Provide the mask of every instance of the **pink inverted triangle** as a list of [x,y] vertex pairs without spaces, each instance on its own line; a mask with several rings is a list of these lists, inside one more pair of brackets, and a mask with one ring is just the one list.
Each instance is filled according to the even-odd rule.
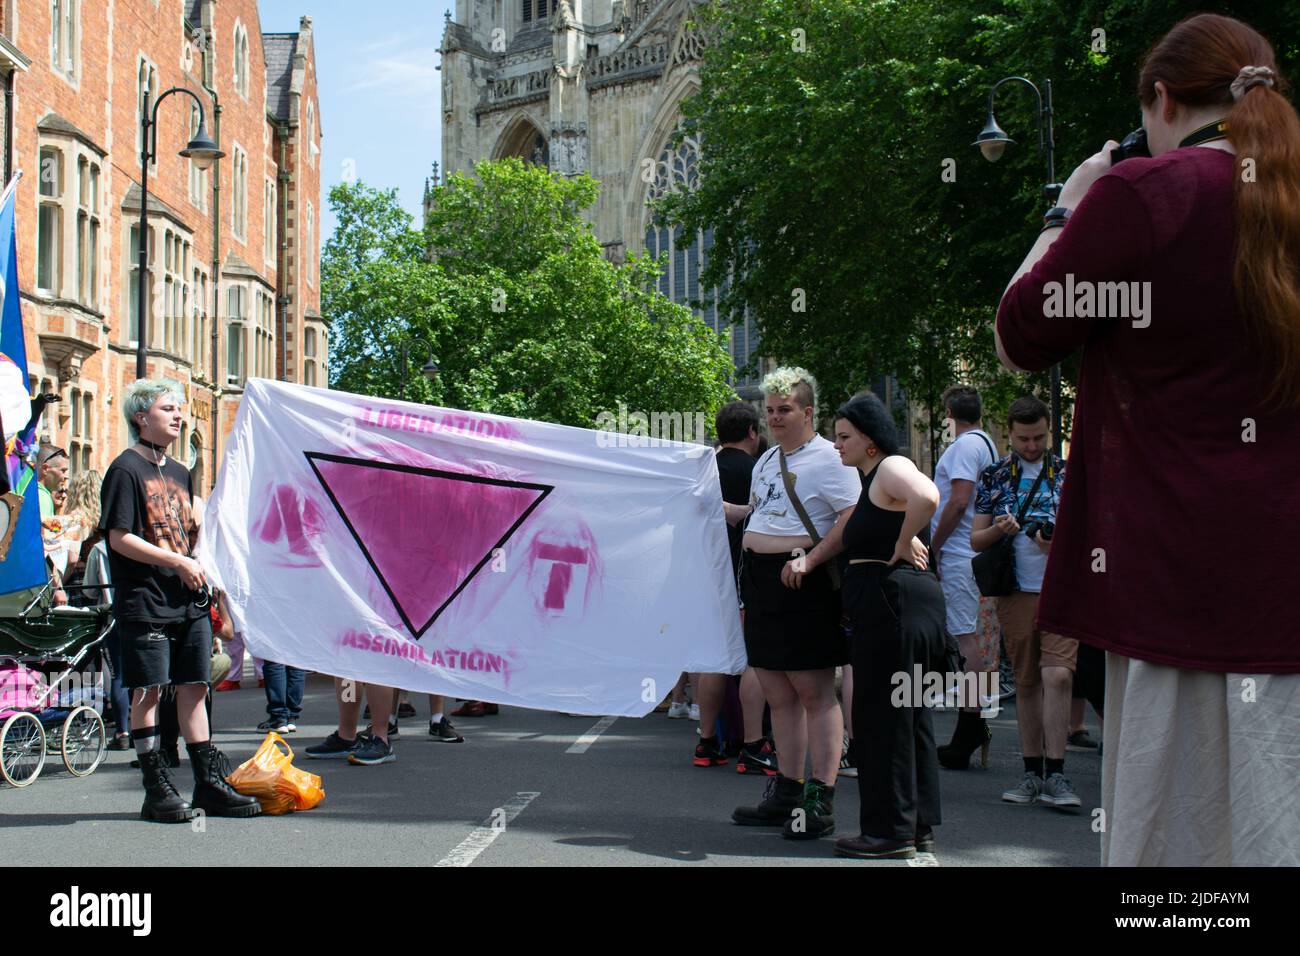
[[468,474],[307,452],[309,463],[412,634],[418,639],[540,503],[554,486],[497,479]]

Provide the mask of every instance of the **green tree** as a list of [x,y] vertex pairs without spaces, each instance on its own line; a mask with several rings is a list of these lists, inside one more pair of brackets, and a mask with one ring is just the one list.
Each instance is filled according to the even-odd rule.
[[[1010,376],[996,362],[991,326],[1003,287],[1032,243],[1045,202],[1032,95],[1025,88],[1003,87],[997,98],[998,121],[1018,143],[994,166],[970,146],[984,121],[990,86],[1006,74],[1053,80],[1058,182],[1108,138],[1120,138],[1140,122],[1135,94],[1138,66],[1146,50],[1179,19],[1204,9],[1242,17],[1275,42],[1284,70],[1293,73],[1300,57],[1300,2],[1266,4],[1193,0],[964,0],[767,0],[760,4],[715,0],[697,14],[708,39],[699,92],[682,109],[702,145],[700,188],[665,199],[662,212],[690,229],[713,225],[715,242],[702,283],[723,286],[723,311],[734,316],[748,306],[760,330],[763,354],[806,366],[819,376],[828,406],[886,373],[896,374],[911,397],[931,407],[932,439],[942,418],[938,394],[959,377],[983,389],[995,416],[1027,387],[1046,398],[1048,375]],[[1076,369],[1066,364],[1066,401]]]
[[[337,336],[331,353],[333,386],[365,394],[397,396],[401,374],[401,345],[408,343],[407,398],[477,411],[591,427],[602,411],[617,412],[620,402],[635,411],[712,415],[735,394],[728,383],[732,368],[721,337],[687,309],[670,301],[653,287],[658,265],[636,256],[620,267],[608,261],[581,213],[597,198],[598,184],[587,175],[567,179],[512,159],[476,164],[474,176],[454,175],[437,191],[423,232],[396,204],[396,195],[359,184],[334,187],[329,198],[340,224],[323,251],[322,307],[333,320]],[[441,372],[435,383],[424,380],[419,371],[430,351]]]

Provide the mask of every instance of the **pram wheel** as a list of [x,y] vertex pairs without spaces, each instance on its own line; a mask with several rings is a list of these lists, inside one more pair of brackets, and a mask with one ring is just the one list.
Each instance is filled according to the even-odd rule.
[[86,776],[93,772],[103,760],[107,749],[104,723],[100,714],[92,707],[83,705],[73,710],[62,725],[61,752],[64,765],[71,774],[78,777]]
[[0,776],[13,787],[26,787],[39,776],[46,758],[46,739],[43,726],[34,714],[26,712],[17,712],[8,717],[0,729]]

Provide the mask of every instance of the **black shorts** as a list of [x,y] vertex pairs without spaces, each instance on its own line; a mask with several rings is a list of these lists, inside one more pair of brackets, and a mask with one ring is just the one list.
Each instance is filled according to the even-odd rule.
[[780,574],[785,563],[796,556],[792,553],[764,554],[746,550],[742,558],[741,593],[745,608],[744,635],[749,665],[773,671],[819,670],[845,665],[849,659],[847,636],[841,623],[842,612],[839,592],[835,590],[824,565],[804,575],[800,589],[790,588],[781,583]]
[[210,618],[205,614],[199,617],[161,624],[128,621],[116,623],[121,643],[124,686],[128,689],[144,688],[170,684],[205,684],[209,682],[213,639]]

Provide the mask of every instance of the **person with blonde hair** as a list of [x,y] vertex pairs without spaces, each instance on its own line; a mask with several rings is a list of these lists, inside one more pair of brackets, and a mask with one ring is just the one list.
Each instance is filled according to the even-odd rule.
[[[857,470],[844,464],[832,444],[815,430],[816,380],[803,368],[781,367],[762,380],[767,420],[775,445],[753,465],[748,506],[723,504],[729,522],[749,519],[742,540],[740,594],[745,611],[744,632],[748,661],[770,706],[773,732],[781,772],[771,778],[763,799],[756,807],[742,806],[733,812],[733,823],[750,826],[781,826],[787,839],[812,839],[835,832],[834,801],[844,728],[835,686],[835,669],[849,663],[835,563],[844,524],[858,501],[862,484]],[[811,775],[805,778],[805,764],[811,756]]]
[[[1300,535],[1300,498],[1293,473],[1300,429],[1300,124],[1270,43],[1237,19],[1203,13],[1179,22],[1150,49],[1137,80],[1144,130],[1119,150],[1112,140],[1071,174],[1038,239],[1002,297],[996,325],[999,356],[1011,369],[1042,370],[1082,350],[1070,456],[1041,591],[1036,627],[1107,651],[1102,792],[1102,863],[1126,866],[1300,865],[1300,733],[1300,619],[1295,608],[1292,544]],[[1119,308],[1097,317],[1100,302]]]

